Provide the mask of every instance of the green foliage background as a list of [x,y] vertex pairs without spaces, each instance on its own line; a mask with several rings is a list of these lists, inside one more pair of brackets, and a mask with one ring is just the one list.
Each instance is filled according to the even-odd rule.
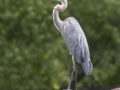
[[[71,68],[71,56],[68,51],[60,34],[55,27],[52,20],[52,11],[54,6],[60,2],[55,2],[51,0],[0,0],[0,90],[57,90],[62,89],[67,86],[69,80],[69,76]],[[68,0],[69,5],[66,11],[60,14],[61,19],[63,20],[67,17],[72,16],[76,18],[79,22],[85,33],[90,47],[91,59],[93,63],[94,67],[92,74],[89,76],[84,76],[81,66],[77,63],[78,69],[78,88],[92,88],[112,86],[120,85],[120,0]]]

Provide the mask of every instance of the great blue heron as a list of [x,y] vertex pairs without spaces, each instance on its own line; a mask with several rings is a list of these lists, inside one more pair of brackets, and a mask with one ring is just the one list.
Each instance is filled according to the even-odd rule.
[[60,33],[61,33],[64,40],[69,51],[72,55],[73,69],[72,74],[71,72],[70,82],[69,82],[67,90],[71,89],[70,88],[73,75],[74,72],[76,72],[75,75],[76,75],[75,86],[76,84],[75,89],[77,90],[77,72],[74,58],[75,58],[77,62],[81,64],[82,67],[85,74],[86,75],[90,75],[92,71],[93,67],[93,65],[92,65],[90,57],[88,44],[84,33],[78,22],[75,18],[71,17],[66,18],[64,21],[60,20],[59,16],[59,12],[62,12],[67,8],[68,4],[67,0],[55,0],[57,1],[61,1],[62,4],[61,5],[59,4],[56,5],[53,10],[53,20],[54,24]]

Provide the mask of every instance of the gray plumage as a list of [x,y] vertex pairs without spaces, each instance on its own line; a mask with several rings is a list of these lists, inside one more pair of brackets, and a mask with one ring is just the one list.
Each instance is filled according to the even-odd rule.
[[67,18],[64,22],[64,24],[63,29],[61,33],[63,38],[65,42],[67,47],[72,55],[73,55],[77,62],[81,64],[83,68],[85,74],[87,75],[91,74],[92,68],[93,68],[90,58],[89,49],[86,38],[83,31],[82,30],[79,24],[75,18],[71,17]]
[[67,47],[69,51],[76,60],[77,62],[81,64],[82,67],[85,74],[86,75],[90,75],[92,71],[93,67],[92,62],[91,64],[89,49],[87,41],[84,33],[78,22],[75,18],[71,17],[68,18],[63,21],[60,20],[59,16],[59,12],[63,12],[67,7],[68,3],[67,5],[67,0],[61,0],[62,4],[62,5],[57,4],[54,8],[53,11],[53,18],[54,24],[60,33],[61,33]]

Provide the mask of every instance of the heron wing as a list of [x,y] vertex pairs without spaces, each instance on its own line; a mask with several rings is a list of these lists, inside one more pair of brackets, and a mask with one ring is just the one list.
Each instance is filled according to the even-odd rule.
[[82,62],[86,62],[84,61],[90,58],[88,45],[87,42],[86,38],[83,31],[82,30],[82,29],[76,19],[72,17],[67,18],[64,22],[63,31],[62,30],[62,35],[67,47],[72,55],[74,56],[78,63],[82,64]]
[[76,19],[72,17],[70,17],[65,20],[64,21],[63,29],[62,29],[61,33],[65,42],[67,47],[72,55],[73,55],[77,62],[81,64],[84,72],[86,76],[87,75],[90,75],[92,71],[93,67],[93,66],[90,59],[89,49],[87,41],[84,33],[82,29]]

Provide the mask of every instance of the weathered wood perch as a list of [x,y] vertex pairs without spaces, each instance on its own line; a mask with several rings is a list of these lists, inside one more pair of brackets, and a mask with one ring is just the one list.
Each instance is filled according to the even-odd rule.
[[110,89],[113,90],[120,90],[120,88],[113,88],[115,89]]

